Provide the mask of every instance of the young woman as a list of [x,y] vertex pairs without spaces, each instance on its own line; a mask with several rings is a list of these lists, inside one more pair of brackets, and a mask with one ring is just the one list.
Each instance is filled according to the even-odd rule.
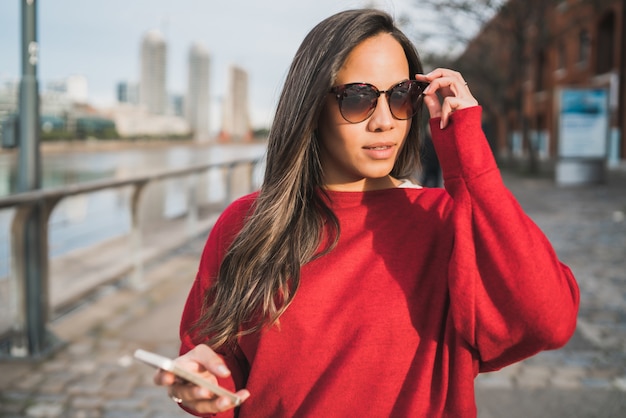
[[[226,209],[210,234],[181,320],[181,356],[176,361],[180,366],[205,375],[238,394],[244,401],[240,407],[199,387],[177,381],[172,374],[161,371],[155,377],[156,384],[167,385],[170,396],[191,413],[201,416],[221,412],[220,416],[265,417],[476,417],[473,380],[479,372],[493,371],[544,350],[563,346],[575,329],[579,292],[570,270],[560,263],[547,239],[523,211],[504,185],[481,129],[481,110],[460,73],[443,68],[424,74],[415,48],[383,11],[353,10],[336,14],[317,25],[304,40],[295,57],[284,86],[269,139],[265,177],[260,191],[240,199]],[[445,188],[422,188],[409,180],[419,165],[419,109],[423,102],[429,112],[432,137],[442,166]]]

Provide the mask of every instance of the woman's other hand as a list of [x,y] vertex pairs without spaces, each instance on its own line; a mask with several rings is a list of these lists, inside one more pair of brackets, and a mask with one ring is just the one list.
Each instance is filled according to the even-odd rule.
[[[215,395],[208,389],[192,384],[180,379],[171,372],[160,370],[154,376],[154,383],[161,386],[168,386],[168,395],[176,402],[187,408],[200,413],[214,413],[226,411],[236,406],[228,397]],[[230,376],[230,371],[220,356],[206,345],[201,344],[174,360],[177,366],[200,375],[207,379],[217,383],[217,377],[224,378]],[[235,393],[244,401],[249,397],[251,393],[243,389]]]

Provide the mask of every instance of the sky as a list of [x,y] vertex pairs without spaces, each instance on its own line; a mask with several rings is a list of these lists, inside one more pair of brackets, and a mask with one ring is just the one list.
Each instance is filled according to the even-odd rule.
[[[415,9],[415,0],[234,0],[221,1],[199,0],[37,0],[38,38],[40,46],[38,77],[41,89],[50,81],[61,80],[73,75],[84,75],[88,80],[89,102],[97,107],[106,107],[115,103],[115,87],[119,81],[138,82],[140,69],[139,54],[141,39],[147,31],[157,29],[163,34],[168,44],[167,89],[172,94],[185,94],[187,78],[187,55],[193,42],[200,42],[208,49],[210,56],[211,127],[219,125],[220,104],[227,84],[227,72],[230,65],[240,66],[248,72],[250,115],[253,128],[269,127],[280,90],[293,56],[304,37],[318,22],[339,11],[372,4],[396,16]],[[21,17],[21,0],[0,0],[0,83],[20,80]]]

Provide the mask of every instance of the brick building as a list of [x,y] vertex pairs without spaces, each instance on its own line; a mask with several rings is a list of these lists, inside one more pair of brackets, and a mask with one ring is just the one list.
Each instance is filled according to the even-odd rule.
[[473,91],[485,109],[485,130],[499,159],[535,170],[552,170],[557,157],[563,153],[564,144],[560,142],[561,92],[565,89],[600,89],[606,98],[606,138],[595,138],[596,142],[606,144],[606,152],[603,157],[609,165],[625,164],[626,156],[624,133],[626,129],[626,0],[561,0],[551,1],[529,0],[510,0],[470,43],[456,64],[469,81]]

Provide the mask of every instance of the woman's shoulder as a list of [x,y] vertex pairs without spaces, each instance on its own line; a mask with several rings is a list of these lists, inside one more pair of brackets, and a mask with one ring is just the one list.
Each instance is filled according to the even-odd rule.
[[230,229],[239,229],[243,225],[244,221],[251,213],[255,202],[260,192],[258,191],[239,197],[229,204],[221,213],[216,223],[216,227]]
[[257,199],[259,195],[259,190],[251,193],[244,195],[236,199],[226,207],[225,212],[235,212],[248,211],[252,207],[254,203]]

